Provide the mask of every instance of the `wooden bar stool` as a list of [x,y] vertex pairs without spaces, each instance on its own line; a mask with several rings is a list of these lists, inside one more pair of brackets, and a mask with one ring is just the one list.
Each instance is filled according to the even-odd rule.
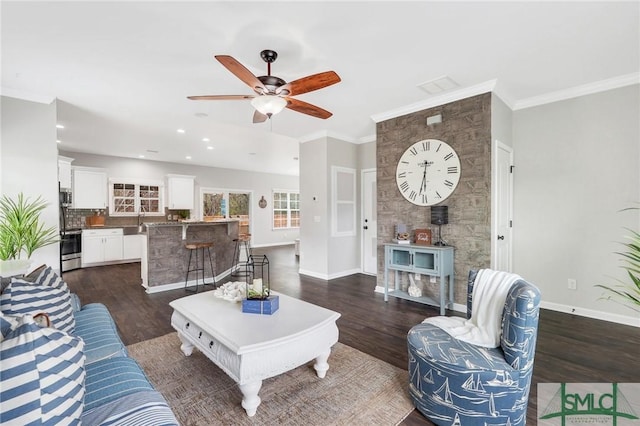
[[237,278],[238,277],[248,277],[251,273],[249,261],[252,252],[250,244],[251,237],[251,233],[240,233],[237,239],[234,239],[235,244],[232,268],[231,269],[231,277]]
[[[202,281],[203,287],[206,285],[216,285],[215,276],[215,272],[211,257],[210,248],[213,247],[213,242],[190,242],[185,244],[185,248],[189,250],[189,258],[187,266],[187,270],[185,280],[185,291],[196,292],[198,291],[198,277],[200,271],[202,274]],[[209,283],[206,283],[205,278],[205,248],[207,251],[213,282]],[[189,273],[195,272],[196,276],[195,283],[195,290],[191,290],[188,285]],[[195,264],[193,269],[191,265],[192,257],[194,250],[196,255]],[[198,261],[198,250],[200,252],[201,262]]]

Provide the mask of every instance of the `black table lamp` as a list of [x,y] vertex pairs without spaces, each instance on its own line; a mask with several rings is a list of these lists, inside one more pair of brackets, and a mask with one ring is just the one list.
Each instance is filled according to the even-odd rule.
[[437,241],[433,244],[436,246],[446,246],[445,242],[441,239],[441,226],[444,224],[448,224],[448,206],[431,206],[431,224],[438,225],[438,234]]

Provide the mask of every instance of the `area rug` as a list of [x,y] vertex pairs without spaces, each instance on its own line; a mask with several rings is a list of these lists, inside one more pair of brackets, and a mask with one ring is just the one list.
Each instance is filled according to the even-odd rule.
[[196,350],[188,358],[179,350],[180,342],[176,332],[164,336],[128,346],[129,355],[137,360],[155,387],[167,400],[181,425],[396,425],[414,409],[407,393],[407,372],[339,342],[333,347],[329,362],[330,367],[324,379],[318,378],[311,362],[282,375],[264,380],[259,395],[262,400],[255,416],[250,418],[241,406],[242,395],[235,382],[200,352]]

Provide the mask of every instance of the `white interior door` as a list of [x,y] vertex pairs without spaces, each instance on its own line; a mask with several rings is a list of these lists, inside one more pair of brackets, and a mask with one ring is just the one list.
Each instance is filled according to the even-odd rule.
[[362,171],[362,268],[363,273],[377,275],[377,211],[376,207],[377,203],[376,184],[376,169],[368,169]]
[[493,192],[493,211],[494,211],[492,235],[493,269],[510,272],[512,271],[512,224],[513,173],[513,152],[512,148],[496,140],[493,148],[494,156],[494,172],[493,179],[494,183]]

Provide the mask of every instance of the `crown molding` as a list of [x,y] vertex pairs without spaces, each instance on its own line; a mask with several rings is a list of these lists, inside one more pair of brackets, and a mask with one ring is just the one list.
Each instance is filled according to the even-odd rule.
[[448,103],[453,102],[481,94],[493,91],[496,85],[497,80],[493,79],[476,85],[467,87],[438,96],[389,111],[377,114],[371,116],[372,120],[377,123],[390,119],[435,107]]
[[513,105],[512,110],[518,110],[542,105],[555,102],[592,94],[636,84],[640,84],[640,73],[638,72],[616,77],[575,87],[528,98],[516,101]]
[[29,92],[22,90],[14,89],[6,87],[0,87],[0,96],[10,97],[23,100],[45,104],[51,104],[56,98],[53,96],[38,94]]

